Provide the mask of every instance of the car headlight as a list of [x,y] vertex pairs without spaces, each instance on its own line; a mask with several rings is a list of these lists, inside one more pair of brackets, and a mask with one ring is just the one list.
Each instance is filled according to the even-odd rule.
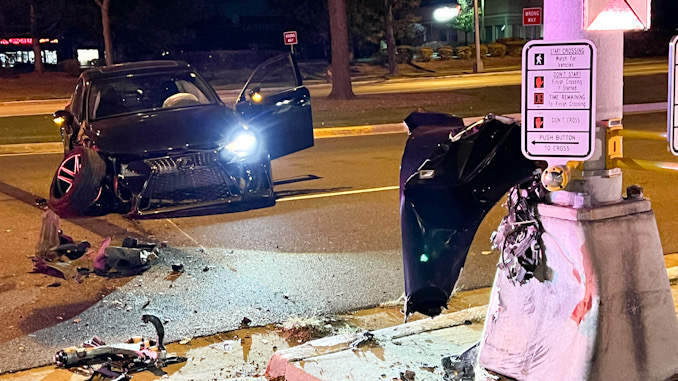
[[225,145],[226,149],[238,157],[243,157],[254,154],[257,151],[258,143],[254,133],[248,130],[244,130],[236,132],[233,137],[229,143]]

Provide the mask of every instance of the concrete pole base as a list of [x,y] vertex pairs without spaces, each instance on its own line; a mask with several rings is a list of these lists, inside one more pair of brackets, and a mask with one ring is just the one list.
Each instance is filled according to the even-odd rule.
[[678,325],[655,218],[648,201],[642,200],[578,209],[560,206],[541,204],[539,210],[546,233],[542,236],[547,264],[551,271],[550,280],[543,282],[533,279],[524,285],[512,284],[501,270],[497,272],[487,316],[478,360],[480,366],[503,375],[522,380],[664,380],[678,379]]

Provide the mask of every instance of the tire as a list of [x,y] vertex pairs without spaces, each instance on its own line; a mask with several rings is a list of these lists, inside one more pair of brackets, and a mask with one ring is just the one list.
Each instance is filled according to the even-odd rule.
[[67,154],[55,173],[50,189],[48,205],[55,213],[64,218],[76,217],[84,215],[99,196],[102,188],[101,184],[106,172],[106,162],[93,150],[86,147],[76,146]]

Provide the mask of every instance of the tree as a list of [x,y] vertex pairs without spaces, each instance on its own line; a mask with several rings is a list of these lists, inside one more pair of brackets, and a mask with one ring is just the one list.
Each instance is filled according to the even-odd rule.
[[346,0],[328,0],[328,5],[330,25],[332,56],[332,90],[328,98],[345,100],[354,98],[350,75],[350,55],[348,41],[348,33],[346,5]]
[[110,25],[109,8],[110,10],[110,0],[94,0],[101,10],[102,24],[103,34],[105,49],[105,57],[106,65],[110,66],[114,64],[113,56],[112,39]]
[[[204,1],[194,0],[189,1],[181,0],[115,0],[116,7],[115,12],[111,15],[112,31],[115,36],[116,53],[119,60],[121,55],[127,60],[147,59],[151,57],[156,57],[163,52],[175,50],[190,49],[196,41],[196,27],[210,23],[206,16],[209,8]],[[224,28],[211,28],[214,33],[227,31],[230,25],[225,21],[221,21]],[[215,35],[213,41],[218,41],[225,36]]]
[[415,11],[419,6],[421,0],[348,0],[349,8],[349,28],[355,47],[365,42],[378,44],[385,39],[387,46],[387,53],[390,73],[394,74],[397,69],[395,62],[397,41],[403,39],[407,34],[408,26],[420,20]]
[[474,21],[474,11],[473,0],[459,0],[457,1],[460,6],[460,13],[453,19],[451,23],[451,27],[464,32],[465,40],[465,45],[468,45],[468,33],[474,32],[475,28]]
[[42,60],[42,51],[40,45],[40,37],[37,30],[37,20],[35,8],[35,0],[29,0],[30,18],[30,30],[32,41],[32,47],[34,54],[34,72],[42,74],[44,71],[44,66]]
[[396,50],[396,43],[394,29],[394,23],[393,6],[394,0],[385,0],[385,36],[387,48],[388,66],[389,74],[393,75],[397,73]]

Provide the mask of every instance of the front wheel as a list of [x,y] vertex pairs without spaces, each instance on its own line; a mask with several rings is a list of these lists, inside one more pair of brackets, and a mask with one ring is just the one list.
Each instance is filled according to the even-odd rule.
[[106,163],[94,150],[81,146],[76,146],[66,155],[56,172],[51,185],[48,206],[61,217],[67,218],[81,216],[87,212],[90,207],[101,195],[102,188],[101,184],[106,172]]

